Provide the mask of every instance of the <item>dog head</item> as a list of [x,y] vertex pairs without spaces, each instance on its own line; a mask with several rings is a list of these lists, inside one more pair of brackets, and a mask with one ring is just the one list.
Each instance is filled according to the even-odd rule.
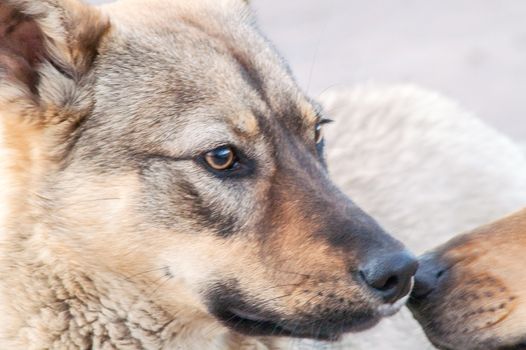
[[526,349],[526,283],[524,247],[526,246],[526,209],[518,213],[454,239],[445,245],[426,255],[421,260],[421,268],[417,275],[417,280],[414,295],[411,299],[410,306],[415,316],[423,326],[430,340],[443,349]]
[[[46,232],[46,252],[91,271],[105,270],[117,273],[144,290],[144,295],[175,314],[181,303],[238,331],[254,335],[284,335],[336,340],[343,332],[365,329],[399,308],[410,288],[417,261],[330,182],[324,165],[322,126],[326,121],[321,110],[296,85],[287,66],[257,30],[246,3],[240,0],[158,1],[126,1],[106,7],[102,12],[73,0],[12,1],[2,2],[1,73],[0,99],[6,144],[11,148],[10,173],[14,190],[9,202],[11,224],[21,236],[33,231]],[[29,217],[39,225],[21,228]]]

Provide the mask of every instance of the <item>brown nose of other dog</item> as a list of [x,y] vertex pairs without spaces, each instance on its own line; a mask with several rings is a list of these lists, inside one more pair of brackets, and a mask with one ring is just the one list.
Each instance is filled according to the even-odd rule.
[[373,258],[360,270],[360,275],[370,288],[387,303],[393,303],[408,294],[411,288],[411,280],[418,268],[418,262],[414,256],[406,250],[400,252],[387,254]]

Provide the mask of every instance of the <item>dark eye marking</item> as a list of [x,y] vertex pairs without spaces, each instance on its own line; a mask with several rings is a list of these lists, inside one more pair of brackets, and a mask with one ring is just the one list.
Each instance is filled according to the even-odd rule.
[[201,195],[196,187],[189,181],[185,180],[177,181],[177,186],[182,193],[186,193],[181,204],[184,210],[181,210],[182,215],[186,215],[188,220],[196,220],[197,223],[213,230],[220,236],[226,238],[234,235],[238,227],[239,222],[235,215],[224,212],[223,208],[218,204],[207,200]]

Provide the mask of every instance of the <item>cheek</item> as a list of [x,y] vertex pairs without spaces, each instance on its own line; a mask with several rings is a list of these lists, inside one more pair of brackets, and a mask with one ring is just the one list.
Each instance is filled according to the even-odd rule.
[[192,162],[163,162],[150,163],[142,173],[143,188],[142,193],[141,210],[146,213],[150,221],[155,227],[197,234],[204,232],[212,232],[217,235],[225,238],[237,235],[242,228],[257,220],[263,213],[265,208],[262,204],[261,186],[256,178],[244,179],[232,179],[220,180],[209,174],[199,166]]
[[526,266],[526,261],[522,252],[518,250],[519,246],[514,249],[509,249],[500,257],[500,261],[495,261],[492,266],[490,265],[483,267],[486,271],[490,271],[499,276],[510,292],[510,298],[514,299],[509,303],[514,306],[511,312],[497,327],[496,332],[499,335],[505,335],[509,337],[514,336],[523,336],[526,328],[526,273],[524,273],[524,266]]
[[160,263],[169,266],[174,280],[187,286],[198,293],[207,288],[209,284],[218,281],[239,277],[239,274],[248,269],[254,265],[254,258],[256,254],[253,243],[240,239],[225,239],[209,233],[195,235],[166,232],[160,235],[172,238],[164,240],[166,247],[158,258]]
[[132,174],[118,175],[107,175],[103,176],[90,174],[84,171],[63,174],[54,180],[53,192],[47,195],[54,199],[52,203],[56,203],[54,209],[56,213],[53,218],[61,221],[56,224],[65,225],[68,232],[78,232],[78,227],[82,227],[83,231],[79,238],[92,239],[94,235],[101,236],[111,232],[115,235],[123,231],[123,227],[127,226],[134,217],[136,209],[136,202],[140,189],[140,185],[136,176]]
[[[47,224],[53,227],[60,227],[55,231],[58,243],[56,247],[67,246],[65,253],[69,251],[97,264],[102,263],[123,272],[141,268],[146,265],[150,264],[151,259],[162,245],[162,240],[152,240],[144,223],[144,218],[137,205],[141,200],[141,186],[138,178],[134,174],[101,176],[90,174],[82,169],[77,172],[73,172],[61,175],[54,185],[54,192],[46,195],[53,199],[55,215],[49,217],[52,221]],[[60,232],[68,232],[62,236]]]

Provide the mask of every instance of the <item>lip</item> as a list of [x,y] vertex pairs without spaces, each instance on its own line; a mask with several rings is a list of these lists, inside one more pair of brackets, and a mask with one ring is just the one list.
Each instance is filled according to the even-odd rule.
[[299,338],[307,338],[326,341],[338,341],[344,333],[365,330],[375,325],[380,319],[380,317],[369,315],[358,315],[349,320],[344,320],[332,323],[321,320],[315,321],[310,320],[305,321],[289,320],[275,316],[269,316],[258,313],[250,312],[236,308],[231,308],[216,315],[223,324],[237,332],[253,336],[285,336]]
[[300,310],[291,314],[280,312],[274,308],[263,308],[260,302],[249,298],[241,292],[234,282],[227,283],[216,283],[208,289],[206,297],[208,300],[207,305],[209,313],[225,326],[233,331],[250,336],[282,336],[330,341],[338,341],[344,333],[362,331],[372,327],[381,320],[382,314],[378,308],[364,308],[360,311],[353,308],[334,308],[319,306],[314,313]]
[[283,321],[274,321],[272,317],[268,317],[254,313],[247,312],[236,308],[231,308],[217,315],[225,325],[241,333],[252,335],[274,335],[293,336],[292,332],[282,325]]
[[384,304],[379,306],[378,309],[379,314],[383,317],[389,317],[397,313],[406,304],[410,297],[410,296],[411,295],[407,294],[406,295],[392,304]]

